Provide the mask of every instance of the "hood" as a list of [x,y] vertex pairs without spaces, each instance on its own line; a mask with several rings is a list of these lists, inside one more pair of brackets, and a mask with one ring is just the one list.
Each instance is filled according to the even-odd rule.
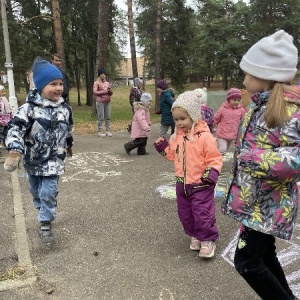
[[300,85],[294,85],[290,87],[289,91],[285,91],[283,92],[284,100],[288,102],[292,102],[295,103],[300,104]]
[[[210,132],[210,130],[207,124],[204,120],[200,120],[199,122],[195,124],[194,131],[194,136],[200,134],[204,132]],[[178,134],[189,136],[191,132],[191,130],[190,130],[186,133],[185,133],[180,129],[178,129]]]
[[142,102],[135,102],[133,103],[134,111],[135,111],[139,109],[149,110],[148,109],[148,107]]
[[60,105],[60,104],[64,102],[64,100],[61,96],[60,99],[56,101],[52,101],[48,99],[42,98],[41,96],[36,89],[31,89],[33,90],[30,90],[26,98],[25,102],[32,103],[38,106],[47,107],[56,107]]

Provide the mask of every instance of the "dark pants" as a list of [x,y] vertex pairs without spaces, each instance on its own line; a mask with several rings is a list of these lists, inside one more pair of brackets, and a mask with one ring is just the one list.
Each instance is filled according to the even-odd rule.
[[244,226],[242,226],[235,254],[234,261],[235,268],[239,273],[260,297],[264,300],[291,300],[295,298],[288,284],[283,270],[278,260],[276,252],[275,237],[271,235],[256,231]]
[[132,141],[129,142],[125,144],[124,145],[125,149],[130,152],[132,150],[136,148],[137,148],[137,153],[138,155],[142,155],[146,153],[147,137],[142,137],[140,138],[136,138]]

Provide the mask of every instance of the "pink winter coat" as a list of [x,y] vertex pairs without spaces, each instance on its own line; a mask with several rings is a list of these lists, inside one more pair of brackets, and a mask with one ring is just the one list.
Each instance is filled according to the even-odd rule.
[[99,83],[98,81],[95,81],[93,85],[93,92],[96,97],[96,101],[99,102],[110,102],[112,93],[112,90],[108,91],[108,88],[110,88],[110,83],[106,81],[105,81],[100,84]]
[[8,100],[5,96],[1,96],[3,97],[0,97],[0,126],[6,126],[8,122],[12,119],[12,111]]
[[216,134],[217,138],[221,138],[227,140],[235,140],[236,138],[239,125],[241,119],[245,112],[245,109],[239,103],[238,105],[234,107],[235,106],[230,105],[228,101],[225,101],[214,115],[214,125],[217,126]]
[[131,133],[131,138],[135,138],[148,137],[150,133],[150,113],[148,107],[141,102],[135,102],[133,103],[134,107],[134,114],[132,122]]

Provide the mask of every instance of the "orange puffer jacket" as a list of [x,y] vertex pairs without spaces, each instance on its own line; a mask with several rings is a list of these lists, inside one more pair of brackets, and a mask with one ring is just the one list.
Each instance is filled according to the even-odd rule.
[[201,183],[204,177],[215,183],[221,170],[223,162],[222,156],[217,147],[216,141],[214,137],[211,133],[205,121],[200,121],[195,125],[194,132],[194,141],[190,141],[190,132],[186,133],[186,134],[178,128],[175,138],[171,137],[169,143],[165,140],[159,144],[155,146],[158,152],[159,152],[169,160],[174,161],[175,165],[175,175],[184,179],[185,184]]

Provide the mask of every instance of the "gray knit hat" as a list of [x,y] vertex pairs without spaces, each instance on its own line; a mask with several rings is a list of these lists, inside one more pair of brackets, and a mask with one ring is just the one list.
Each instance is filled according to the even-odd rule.
[[272,35],[261,39],[251,47],[243,57],[240,63],[240,67],[244,72],[261,79],[274,81],[283,83],[292,81],[297,71],[298,53],[297,49],[293,43],[293,37],[283,30],[279,30]]
[[152,97],[150,93],[145,92],[145,93],[142,94],[140,100],[142,102],[145,104],[146,104],[153,99],[152,98]]
[[137,86],[143,83],[143,81],[139,78],[138,77],[134,79],[134,85]]

